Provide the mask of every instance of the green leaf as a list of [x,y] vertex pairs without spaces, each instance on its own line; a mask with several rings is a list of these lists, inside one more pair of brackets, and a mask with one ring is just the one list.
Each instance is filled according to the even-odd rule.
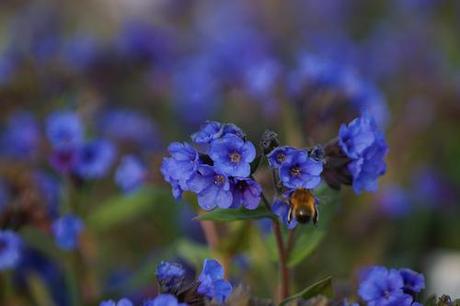
[[212,211],[208,212],[197,217],[195,219],[202,221],[210,221],[227,222],[247,220],[253,220],[265,218],[276,218],[276,216],[264,206],[260,206],[256,209],[250,210],[242,208],[238,209],[216,209]]
[[280,303],[280,306],[287,305],[291,301],[301,299],[307,300],[316,296],[321,295],[329,298],[333,298],[332,277],[328,277],[318,282],[291,296],[287,298]]
[[295,242],[295,245],[289,255],[288,261],[288,265],[292,267],[298,264],[314,251],[324,237],[335,213],[339,201],[337,192],[327,187],[324,187],[318,191],[317,196],[319,200],[318,208],[319,214],[319,220],[317,226],[309,224],[305,226],[301,225],[298,225],[296,230],[297,238]]
[[108,229],[115,225],[129,222],[148,213],[152,214],[156,210],[160,209],[159,206],[170,205],[176,205],[176,204],[170,193],[165,190],[157,188],[144,188],[133,194],[125,195],[118,195],[106,201],[96,208],[92,212],[88,217],[87,223],[89,227],[100,231]]

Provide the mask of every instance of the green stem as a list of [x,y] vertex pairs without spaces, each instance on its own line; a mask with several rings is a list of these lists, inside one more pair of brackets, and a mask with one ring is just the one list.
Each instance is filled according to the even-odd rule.
[[66,254],[66,264],[65,262],[66,270],[65,276],[66,278],[66,283],[71,306],[81,306],[80,299],[80,293],[76,265],[76,254]]
[[[280,288],[279,296],[280,300],[283,300],[289,296],[289,270],[287,266],[287,254],[283,239],[283,237],[280,224],[278,220],[272,220],[272,227],[276,242],[279,259]],[[265,206],[271,211],[271,208],[266,196],[262,193],[262,199]]]

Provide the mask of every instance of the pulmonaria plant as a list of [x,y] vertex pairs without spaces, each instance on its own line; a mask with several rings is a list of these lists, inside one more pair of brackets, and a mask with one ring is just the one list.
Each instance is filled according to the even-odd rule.
[[[160,294],[154,298],[146,300],[141,304],[144,306],[166,306],[208,305],[209,302],[214,302],[221,306],[231,294],[233,289],[231,284],[224,277],[224,270],[220,263],[213,259],[205,259],[203,265],[202,271],[197,280],[190,279],[187,275],[185,268],[180,264],[175,262],[163,261],[158,265],[155,273],[159,287]],[[129,306],[134,305],[129,299],[124,298],[117,302],[110,300],[101,302],[99,306]]]
[[[163,159],[161,171],[166,181],[171,184],[174,196],[179,199],[184,191],[196,193],[199,206],[204,210],[209,211],[218,208],[229,214],[225,209],[244,208],[250,210],[257,209],[262,201],[264,207],[260,208],[261,216],[271,218],[280,260],[281,289],[280,296],[285,299],[289,293],[287,259],[296,242],[290,238],[286,245],[279,223],[284,224],[291,232],[300,224],[312,222],[316,225],[319,219],[319,200],[314,190],[321,185],[322,178],[331,187],[337,189],[343,184],[352,186],[356,192],[376,190],[378,177],[384,174],[387,148],[383,135],[370,117],[363,116],[340,128],[339,137],[324,145],[319,144],[312,147],[296,147],[281,145],[276,133],[268,130],[264,133],[260,142],[260,153],[241,129],[233,124],[211,121],[206,123],[191,137],[195,147],[188,143],[173,142],[168,148],[170,156]],[[197,293],[222,302],[231,290],[228,283],[222,280],[223,273],[215,261],[205,261],[203,271],[199,278],[199,284],[196,289]],[[268,199],[261,185],[253,178],[265,160],[268,164],[275,187],[273,201]],[[179,271],[176,266],[169,266],[171,277],[159,280],[163,288],[171,288],[171,279],[177,279]],[[253,218],[248,214],[239,219],[232,216],[233,220],[245,220]],[[165,292],[178,292],[177,288]],[[261,177],[268,172],[261,172]],[[242,209],[238,214],[245,214]],[[252,219],[262,218],[258,215]]]

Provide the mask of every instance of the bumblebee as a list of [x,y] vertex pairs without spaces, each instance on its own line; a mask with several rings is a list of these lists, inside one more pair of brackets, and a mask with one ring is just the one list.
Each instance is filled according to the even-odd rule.
[[290,223],[293,218],[294,218],[300,223],[304,224],[310,222],[311,219],[315,225],[318,221],[319,217],[317,207],[317,201],[313,194],[307,189],[297,189],[292,192],[289,198],[290,209],[288,213],[288,222]]

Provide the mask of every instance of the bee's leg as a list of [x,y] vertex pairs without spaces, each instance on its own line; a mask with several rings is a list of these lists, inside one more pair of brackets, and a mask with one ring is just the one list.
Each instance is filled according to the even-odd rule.
[[313,223],[316,225],[319,219],[319,215],[318,210],[316,207],[315,212],[313,219]]
[[293,211],[292,205],[291,205],[288,212],[288,223],[291,223],[292,219]]

